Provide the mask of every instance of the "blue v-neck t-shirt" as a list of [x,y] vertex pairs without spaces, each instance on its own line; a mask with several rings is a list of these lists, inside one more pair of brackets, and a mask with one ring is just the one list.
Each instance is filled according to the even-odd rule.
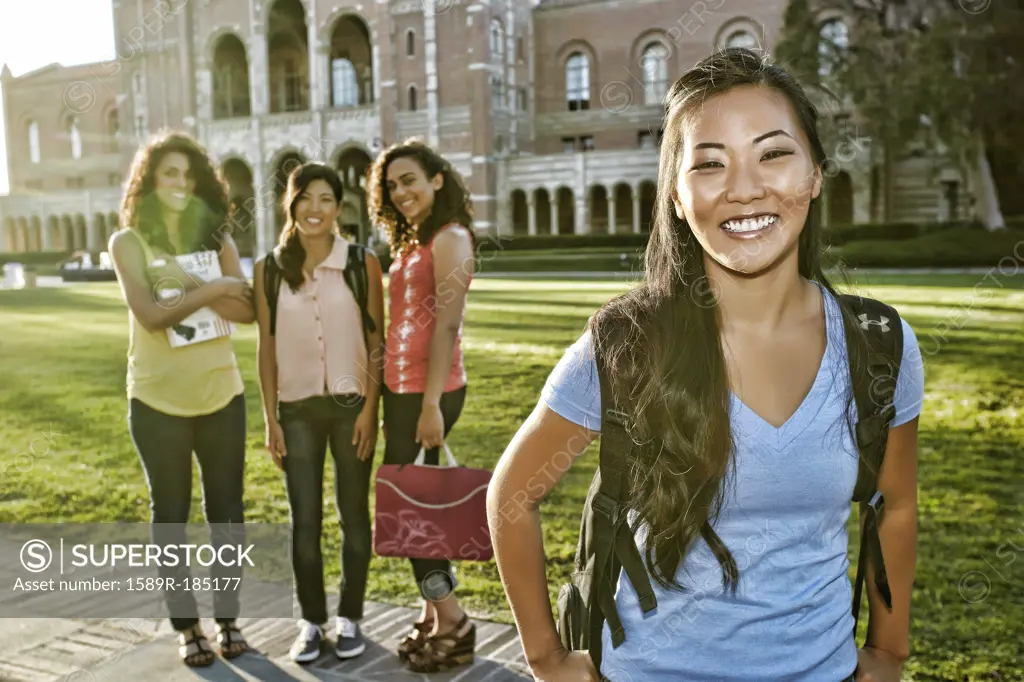
[[[824,289],[827,346],[811,389],[791,417],[776,429],[731,394],[730,421],[735,444],[733,472],[726,477],[721,513],[714,528],[734,557],[741,575],[735,595],[723,587],[720,566],[704,540],[698,537],[676,575],[687,591],[666,590],[651,580],[659,605],[644,615],[635,591],[624,573],[620,573],[615,600],[626,634],[625,643],[613,649],[607,624],[603,633],[601,673],[612,682],[775,681],[839,682],[853,673],[858,659],[853,629],[846,525],[857,475],[858,452],[845,423],[850,371],[839,303]],[[563,355],[543,387],[542,402],[567,420],[600,432],[600,391],[589,332],[582,335]],[[923,363],[915,333],[903,320],[904,350],[895,397],[896,412],[892,428],[919,416],[924,390]],[[636,537],[643,557],[645,530],[640,528]]]

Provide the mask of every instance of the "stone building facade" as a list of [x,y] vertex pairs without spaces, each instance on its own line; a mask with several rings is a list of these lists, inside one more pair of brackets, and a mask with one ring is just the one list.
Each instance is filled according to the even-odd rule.
[[[372,230],[365,208],[365,169],[383,146],[416,135],[436,146],[464,174],[473,199],[478,231],[505,234],[621,233],[647,231],[655,197],[663,94],[682,72],[715,49],[734,44],[771,50],[779,35],[786,0],[752,0],[738,5],[714,0],[685,3],[664,0],[113,0],[117,57],[111,61],[70,67],[54,65],[14,78],[5,66],[0,81],[4,91],[11,195],[0,199],[0,251],[102,249],[116,225],[124,176],[134,153],[153,132],[169,127],[192,133],[205,145],[220,168],[240,209],[236,237],[244,254],[261,254],[274,243],[284,220],[279,205],[287,173],[296,162],[316,158],[337,166],[346,188],[343,220],[365,239]],[[877,165],[850,112],[832,112],[834,165],[826,186],[826,217],[834,222],[862,222],[879,219]],[[963,191],[960,180],[921,157],[910,159],[895,193],[896,219],[926,221],[956,215]],[[827,30],[842,30],[841,17],[824,17]]]

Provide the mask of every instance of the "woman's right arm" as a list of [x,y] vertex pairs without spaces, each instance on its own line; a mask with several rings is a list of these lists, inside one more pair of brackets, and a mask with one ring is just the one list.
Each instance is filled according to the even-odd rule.
[[154,332],[172,327],[225,294],[230,283],[227,279],[215,280],[186,291],[180,298],[172,303],[159,301],[157,289],[149,282],[145,255],[136,237],[125,230],[114,234],[111,238],[108,247],[125,301],[134,316],[147,331]]
[[270,312],[263,280],[265,262],[262,258],[254,264],[253,278],[256,307],[256,320],[258,324],[258,335],[257,344],[259,381],[263,402],[263,409],[265,425],[270,426],[277,423],[278,374],[275,339],[270,333]]
[[570,654],[565,650],[558,635],[549,599],[539,506],[575,460],[597,436],[596,432],[570,422],[541,401],[519,430],[498,462],[488,490],[487,511],[496,562],[521,639],[525,655],[538,680],[598,680],[588,655],[577,652]]

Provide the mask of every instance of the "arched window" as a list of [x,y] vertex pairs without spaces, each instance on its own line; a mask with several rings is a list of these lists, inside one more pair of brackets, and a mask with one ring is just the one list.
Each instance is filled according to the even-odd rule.
[[497,19],[492,19],[490,29],[490,50],[492,61],[502,62],[504,58],[504,33],[502,25]]
[[412,112],[417,111],[417,89],[415,85],[410,85],[408,89],[408,111]]
[[844,21],[838,17],[826,21],[822,24],[819,33],[818,53],[819,57],[819,77],[826,78],[834,72],[840,57],[849,45],[849,38],[848,29]]
[[730,33],[726,40],[725,47],[730,48],[745,48],[753,50],[759,49],[759,44],[757,38],[750,32],[744,29],[739,29]]
[[589,109],[589,87],[590,83],[589,72],[589,59],[585,54],[577,52],[570,55],[565,65],[566,85],[566,100],[570,111]]
[[359,106],[359,87],[355,68],[350,60],[342,58],[333,59],[332,68],[333,100],[333,106],[338,108]]
[[38,123],[33,120],[28,123],[27,129],[29,145],[30,159],[32,163],[36,164],[40,163],[41,158],[40,147],[40,140]]
[[68,120],[67,127],[70,145],[71,157],[76,160],[81,158],[82,154],[82,141],[78,118],[77,116],[71,116]]
[[115,107],[107,113],[107,144],[110,151],[117,151],[118,147],[119,121],[118,111]]
[[668,59],[668,50],[661,42],[649,44],[644,50],[641,61],[644,81],[644,97],[645,105],[660,105],[668,89],[668,77],[667,73]]
[[411,29],[406,32],[406,50],[407,56],[411,57],[415,55],[415,32]]

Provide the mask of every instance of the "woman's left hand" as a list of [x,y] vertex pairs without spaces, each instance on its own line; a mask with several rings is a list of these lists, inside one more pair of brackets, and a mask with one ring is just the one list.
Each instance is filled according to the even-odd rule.
[[442,413],[438,405],[423,405],[417,424],[416,433],[416,442],[425,450],[442,446],[444,442],[444,423]]
[[858,650],[858,663],[855,675],[856,682],[900,682],[903,664],[900,660],[888,653],[872,647],[865,647]]
[[354,424],[353,439],[353,445],[357,445],[357,456],[362,461],[366,461],[371,458],[374,452],[376,444],[378,423],[378,418],[375,410],[369,409],[364,409],[358,416]]

